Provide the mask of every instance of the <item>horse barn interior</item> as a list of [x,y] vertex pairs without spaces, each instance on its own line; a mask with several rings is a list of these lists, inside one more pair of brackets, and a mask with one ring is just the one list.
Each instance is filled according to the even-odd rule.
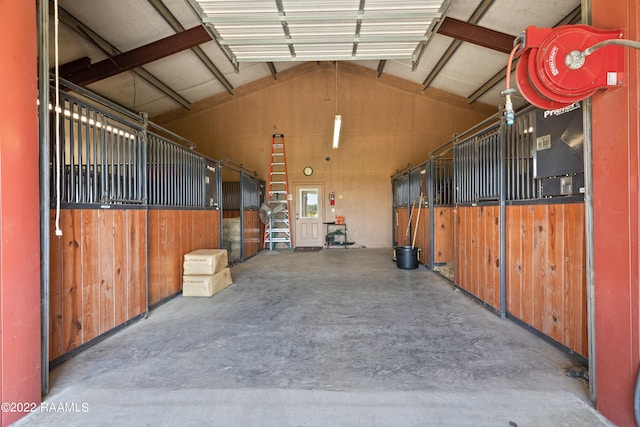
[[[640,418],[640,197],[639,0],[427,0],[262,0],[258,1],[152,0],[38,0],[34,2],[0,2],[0,88],[0,369],[1,425],[172,424],[263,425],[638,425]],[[201,249],[224,250],[233,285],[208,299],[183,295],[185,255]]]

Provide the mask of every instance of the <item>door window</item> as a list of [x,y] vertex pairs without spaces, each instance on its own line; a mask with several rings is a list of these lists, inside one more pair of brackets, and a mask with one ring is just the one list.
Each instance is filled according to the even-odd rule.
[[318,189],[300,189],[300,218],[318,218]]

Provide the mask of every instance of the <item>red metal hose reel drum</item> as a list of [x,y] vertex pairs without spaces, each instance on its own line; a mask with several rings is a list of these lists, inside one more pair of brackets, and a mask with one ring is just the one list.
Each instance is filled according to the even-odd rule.
[[540,108],[551,110],[565,107],[590,96],[600,89],[622,86],[625,82],[624,67],[624,47],[619,45],[607,45],[607,41],[622,39],[623,29],[603,30],[584,25],[567,25],[554,28],[540,28],[529,26],[517,40],[521,45],[515,55],[519,59],[516,69],[516,79],[519,91],[527,101]]

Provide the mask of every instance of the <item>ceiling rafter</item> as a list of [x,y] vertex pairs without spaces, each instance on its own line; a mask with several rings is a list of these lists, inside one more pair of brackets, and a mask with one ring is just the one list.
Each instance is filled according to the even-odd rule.
[[378,65],[377,72],[377,78],[380,78],[386,65],[387,60],[381,60]]
[[179,52],[204,43],[211,40],[209,34],[201,25],[117,55],[91,65],[90,67],[76,72],[66,73],[61,72],[61,76],[74,83],[81,86],[89,84],[107,78]]
[[[423,83],[423,91],[427,89],[435,79],[457,50],[462,45],[462,40],[456,39],[450,45],[438,62],[429,74]],[[481,4],[477,7],[469,19],[468,22],[475,25],[481,19],[492,4],[493,4],[495,0],[483,0]]]
[[[505,78],[507,68],[506,66],[482,85],[467,98],[467,103],[470,104],[476,101],[494,87],[502,80]],[[553,27],[570,24],[573,24],[581,22],[581,6],[579,5]],[[511,72],[515,71],[516,62],[514,61]]]
[[[202,49],[200,46],[195,46],[190,49],[200,60],[220,83],[224,86],[227,91],[232,95],[234,89],[231,83],[226,79],[224,75],[211,60]],[[160,15],[171,27],[175,32],[181,32],[185,30],[184,26],[182,25],[161,0],[148,0],[148,1]]]
[[[115,46],[80,21],[63,8],[59,8],[59,18],[62,23],[94,44],[99,49],[110,58],[121,53]],[[137,67],[130,70],[144,80],[185,108],[191,110],[191,103],[185,98],[176,92],[163,82],[145,69],[144,67]],[[90,59],[86,57],[61,66],[75,72],[90,67]]]
[[277,80],[277,77],[278,73],[274,63],[272,62],[267,62],[267,65],[272,76],[273,80]]

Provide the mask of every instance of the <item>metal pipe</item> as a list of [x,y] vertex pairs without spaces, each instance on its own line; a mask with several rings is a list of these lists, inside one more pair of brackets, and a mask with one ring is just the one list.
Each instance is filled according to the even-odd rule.
[[240,258],[241,262],[245,262],[244,253],[244,206],[245,202],[244,198],[245,188],[245,175],[242,170],[240,173],[240,201],[239,199],[240,204],[239,209],[240,207]]
[[430,212],[429,219],[429,239],[430,243],[429,258],[429,268],[432,269],[435,267],[435,259],[434,252],[435,238],[434,234],[435,230],[435,216],[434,189],[434,172],[435,160],[430,160],[429,164],[428,173],[427,173],[429,185],[427,186],[428,190],[428,194],[427,194]]
[[105,98],[100,96],[93,92],[87,90],[67,80],[60,78],[59,81],[62,85],[82,95],[103,105],[108,107],[113,110],[118,112],[123,115],[139,123],[140,123],[140,115],[117,104]]
[[392,179],[398,178],[398,177],[403,175],[408,171],[413,168],[413,164],[409,163],[402,169],[398,170],[392,175],[391,176]]
[[40,278],[41,300],[40,304],[41,322],[41,394],[46,396],[49,392],[49,353],[50,325],[49,321],[50,315],[50,272],[51,268],[50,259],[50,182],[52,164],[50,157],[50,139],[49,86],[49,14],[49,0],[38,0],[37,4],[38,22],[38,77],[39,149],[39,161],[40,171],[39,175],[40,197],[40,241],[41,263]]
[[[149,287],[150,289],[149,278],[150,274],[149,273],[149,204],[145,202],[145,220],[146,224],[145,229],[145,318],[148,317],[149,313],[150,302],[149,297]],[[146,147],[148,138],[147,130],[148,122],[148,118],[146,114],[142,115],[143,126],[143,130],[141,134],[141,139]]]
[[592,100],[589,98],[583,101],[584,150],[584,171],[585,191],[584,195],[585,211],[585,234],[586,268],[587,316],[589,364],[589,390],[591,400],[596,401],[596,361],[595,306],[595,285],[594,262],[594,237],[593,173],[592,130],[591,117],[592,119]]
[[[497,112],[491,116],[487,118],[468,129],[461,133],[456,136],[455,140],[462,143],[487,130],[493,127],[498,127],[500,118]],[[491,126],[486,126],[487,124],[491,124]]]
[[92,188],[90,189],[91,195],[89,199],[89,203],[98,203],[100,198],[98,192],[98,177],[100,176],[98,170],[98,141],[97,130],[95,124],[97,121],[97,113],[93,110],[89,118],[90,122],[92,120],[94,124],[92,130],[91,135],[91,145],[92,149],[93,157],[91,161],[93,166],[93,173]]
[[[75,172],[76,164],[76,136],[74,122],[70,117],[69,120],[65,118],[63,120],[69,123],[69,159],[70,163],[69,168],[69,187],[68,202],[78,202],[76,198],[76,176]],[[69,109],[72,117],[75,109],[75,103],[70,103]],[[66,117],[63,113],[61,117]],[[65,140],[64,135],[62,140]],[[67,166],[63,163],[65,167]]]
[[500,290],[500,316],[505,320],[507,311],[506,306],[506,238],[506,185],[505,165],[506,153],[505,151],[506,129],[507,124],[504,118],[501,122],[501,127],[500,140],[504,142],[499,145],[499,160],[498,165],[500,185],[500,190],[499,194],[500,198],[499,217],[499,262]]

